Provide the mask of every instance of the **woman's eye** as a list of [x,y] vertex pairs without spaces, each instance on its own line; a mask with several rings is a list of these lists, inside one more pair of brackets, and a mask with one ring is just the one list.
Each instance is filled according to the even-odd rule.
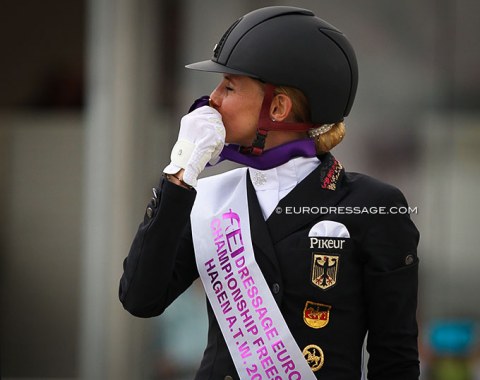
[[225,87],[227,91],[233,91],[233,88],[231,87],[227,86]]

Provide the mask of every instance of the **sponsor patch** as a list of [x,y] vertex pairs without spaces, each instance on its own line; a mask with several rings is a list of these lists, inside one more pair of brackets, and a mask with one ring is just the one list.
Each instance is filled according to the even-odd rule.
[[316,329],[322,328],[326,326],[329,322],[330,312],[331,306],[313,302],[307,300],[303,313],[303,318],[305,323],[310,327]]

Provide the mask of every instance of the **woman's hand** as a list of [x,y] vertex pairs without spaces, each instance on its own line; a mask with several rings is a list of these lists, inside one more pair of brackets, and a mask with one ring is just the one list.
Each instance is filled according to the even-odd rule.
[[191,186],[196,186],[198,176],[205,167],[208,162],[217,158],[221,152],[225,143],[225,129],[222,120],[221,114],[213,108],[208,106],[203,106],[184,116],[181,121],[180,129],[178,139],[171,152],[171,163],[164,169],[164,173],[169,174],[175,174],[184,169],[182,181]]

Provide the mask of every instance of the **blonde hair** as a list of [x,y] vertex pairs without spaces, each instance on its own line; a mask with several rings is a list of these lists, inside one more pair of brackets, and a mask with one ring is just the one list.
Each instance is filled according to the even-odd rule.
[[[302,91],[292,87],[282,86],[275,87],[274,95],[283,94],[288,96],[292,102],[292,111],[291,111],[296,122],[311,123],[310,116],[310,109],[307,98]],[[341,121],[331,125],[325,133],[309,133],[309,137],[315,142],[317,154],[327,153],[342,141],[346,132],[345,123]],[[318,125],[317,128],[313,128],[311,131],[315,132],[315,130],[323,127],[326,125]]]
[[324,133],[314,137],[309,137],[314,140],[316,147],[317,153],[320,154],[327,153],[342,141],[345,135],[346,130],[344,121],[340,122],[334,123],[330,130]]

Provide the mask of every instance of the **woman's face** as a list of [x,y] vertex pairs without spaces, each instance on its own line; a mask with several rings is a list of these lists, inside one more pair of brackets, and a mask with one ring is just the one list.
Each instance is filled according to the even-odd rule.
[[250,146],[255,137],[258,121],[263,99],[263,88],[259,82],[249,77],[236,75],[226,74],[220,83],[213,91],[210,96],[212,106],[222,115],[222,119],[226,130],[226,142],[246,146]]

